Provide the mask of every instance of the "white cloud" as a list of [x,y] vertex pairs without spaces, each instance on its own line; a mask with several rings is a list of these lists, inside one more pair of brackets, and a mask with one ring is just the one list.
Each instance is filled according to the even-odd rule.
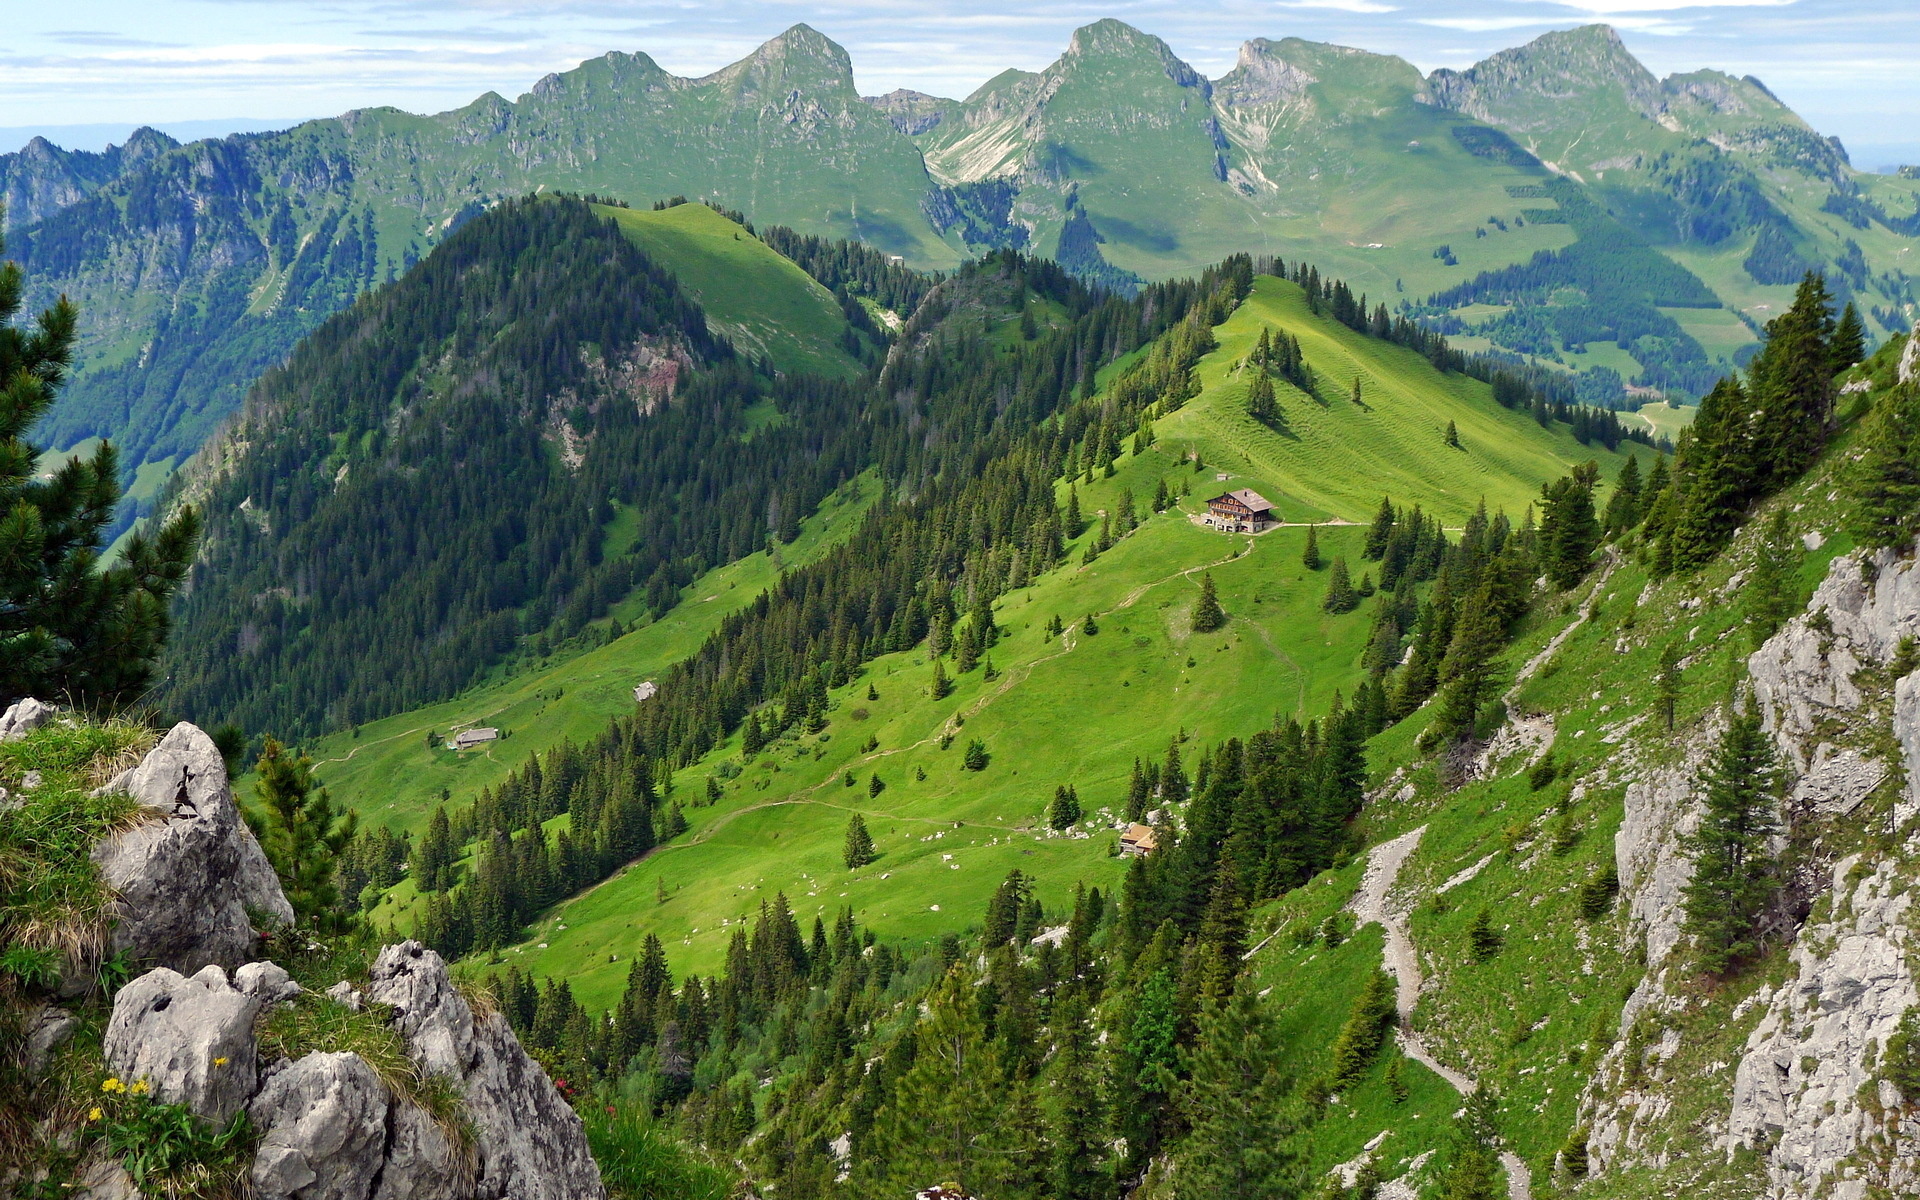
[[1277,0],[1278,7],[1292,9],[1310,9],[1333,10],[1359,14],[1381,14],[1399,11],[1397,6],[1378,3],[1373,0]]

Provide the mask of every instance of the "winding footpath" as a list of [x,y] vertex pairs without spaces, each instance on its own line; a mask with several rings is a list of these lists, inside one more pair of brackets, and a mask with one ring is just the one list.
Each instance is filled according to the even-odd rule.
[[[1427,1067],[1465,1097],[1478,1089],[1478,1081],[1438,1061],[1409,1021],[1423,984],[1418,955],[1406,927],[1407,908],[1396,905],[1391,892],[1404,863],[1417,847],[1427,827],[1422,826],[1371,849],[1362,882],[1350,906],[1359,927],[1372,923],[1380,924],[1384,934],[1383,968],[1395,978],[1399,1041],[1405,1055]],[[1510,1151],[1502,1151],[1499,1158],[1506,1173],[1509,1200],[1532,1200],[1530,1171],[1523,1161]]]

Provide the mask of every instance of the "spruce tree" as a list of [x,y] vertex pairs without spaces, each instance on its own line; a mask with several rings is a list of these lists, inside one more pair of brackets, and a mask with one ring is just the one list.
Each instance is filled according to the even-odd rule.
[[168,603],[192,563],[200,523],[193,507],[183,506],[154,532],[137,531],[128,538],[115,565],[101,566],[102,541],[121,500],[118,451],[106,441],[89,457],[76,455],[47,477],[38,477],[41,448],[29,439],[30,430],[53,404],[71,362],[78,310],[63,297],[28,326],[16,322],[22,306],[24,275],[17,263],[0,263],[0,709],[29,694],[62,699],[83,708],[123,705],[144,693],[152,682],[153,664],[169,632]]
[[1075,789],[1068,785],[1058,786],[1054,797],[1048,808],[1048,822],[1051,829],[1063,831],[1078,823],[1082,815],[1082,810]]
[[1302,555],[1302,564],[1308,571],[1318,571],[1324,562],[1318,546],[1317,531],[1317,524],[1309,524],[1305,543]]
[[1613,490],[1606,507],[1602,523],[1608,536],[1618,537],[1639,524],[1641,517],[1642,480],[1637,456],[1629,455],[1618,473]]
[[984,743],[976,739],[969,742],[964,752],[963,761],[964,768],[971,771],[980,771],[985,769],[989,763],[989,756]]
[[1203,572],[1199,595],[1192,613],[1192,627],[1195,632],[1213,632],[1225,626],[1227,618],[1219,603],[1210,572]]
[[1777,809],[1780,774],[1771,739],[1762,726],[1756,704],[1746,713],[1734,713],[1698,783],[1704,793],[1704,812],[1699,828],[1687,841],[1694,854],[1694,875],[1685,890],[1686,931],[1693,935],[1703,969],[1721,975],[1759,951],[1759,923],[1779,887],[1768,842],[1778,827]]
[[1822,277],[1811,270],[1803,277],[1790,310],[1768,324],[1766,341],[1748,369],[1753,403],[1754,465],[1760,490],[1771,490],[1795,478],[1811,464],[1831,430],[1835,397],[1832,339],[1834,331],[1830,294]]
[[1049,1073],[1054,1098],[1048,1121],[1050,1152],[1047,1195],[1056,1200],[1103,1200],[1110,1192],[1109,1177],[1102,1160],[1105,1151],[1103,1094],[1105,1081],[1085,1006],[1077,993],[1069,992],[1056,1002],[1052,1016],[1058,1050]]
[[1593,554],[1600,541],[1601,529],[1594,513],[1593,492],[1598,473],[1598,464],[1589,461],[1553,483],[1543,487],[1540,532],[1542,566],[1553,584],[1563,591],[1573,586],[1583,578],[1591,565]]
[[1662,651],[1655,677],[1656,707],[1661,714],[1666,729],[1671,732],[1675,726],[1677,706],[1681,691],[1682,680],[1680,643],[1676,640],[1668,643]]
[[843,853],[843,858],[848,869],[857,869],[873,862],[877,856],[869,832],[861,815],[855,812],[850,818],[847,828]]
[[1864,325],[1855,304],[1850,300],[1846,305],[1831,338],[1829,374],[1837,374],[1862,361],[1866,353],[1866,335]]
[[1456,424],[1454,420],[1450,419],[1446,427],[1444,435],[1444,443],[1451,448],[1457,449],[1461,448]]
[[933,665],[934,669],[930,686],[931,697],[936,700],[942,699],[952,693],[953,686],[944,669],[942,662],[936,658]]
[[1773,635],[1799,606],[1795,579],[1800,565],[1800,544],[1792,535],[1788,525],[1786,508],[1778,507],[1772,514],[1758,546],[1755,564],[1743,589],[1747,611],[1748,639],[1755,649]]
[[1223,1003],[1203,1009],[1197,1035],[1179,1057],[1185,1076],[1176,1100],[1190,1131],[1177,1146],[1173,1193],[1177,1200],[1196,1200],[1234,1197],[1238,1200],[1291,1200],[1306,1193],[1308,1182],[1296,1157],[1286,1147],[1297,1126],[1290,1104],[1290,1089],[1280,1075],[1284,1054],[1277,1030],[1257,997],[1243,989]]
[[1352,584],[1344,556],[1336,556],[1332,561],[1328,589],[1322,605],[1324,611],[1334,614],[1342,614],[1353,611],[1359,605],[1359,597]]
[[1494,690],[1495,661],[1503,642],[1500,624],[1483,590],[1464,606],[1438,673],[1441,689],[1440,709],[1435,726],[1442,737],[1462,742],[1475,736],[1480,715]]
[[284,748],[269,736],[256,767],[255,795],[259,802],[259,811],[243,810],[279,880],[293,911],[296,926],[330,934],[345,932],[352,924],[351,912],[341,905],[335,878],[339,860],[357,830],[357,814],[350,810],[337,814],[326,788],[315,790],[310,757]]
[[1390,498],[1383,495],[1382,501],[1371,523],[1365,539],[1362,557],[1369,562],[1381,560],[1393,532],[1395,515]]
[[1849,502],[1845,516],[1847,527],[1857,542],[1871,548],[1906,548],[1920,532],[1920,383],[1907,382],[1879,395],[1857,438],[1858,454],[1845,470],[1844,480]]

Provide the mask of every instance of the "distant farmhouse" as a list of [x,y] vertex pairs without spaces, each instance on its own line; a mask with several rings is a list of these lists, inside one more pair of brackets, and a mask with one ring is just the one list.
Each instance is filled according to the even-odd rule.
[[498,739],[500,735],[498,728],[488,727],[480,727],[459,732],[454,741],[454,749],[462,751],[470,749]]
[[1208,515],[1203,521],[1206,525],[1225,532],[1257,532],[1275,523],[1272,504],[1251,489],[1240,489],[1219,495],[1207,501]]
[[632,690],[635,703],[644,702],[657,694],[658,688],[654,681],[649,680],[638,685]]
[[1153,829],[1145,824],[1133,823],[1120,835],[1120,851],[1124,857],[1139,857],[1150,855],[1157,847],[1157,840]]

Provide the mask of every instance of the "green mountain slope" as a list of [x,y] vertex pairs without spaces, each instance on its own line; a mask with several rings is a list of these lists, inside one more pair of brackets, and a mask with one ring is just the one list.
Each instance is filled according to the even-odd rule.
[[743,352],[767,360],[776,370],[846,376],[861,369],[842,344],[850,332],[836,299],[820,283],[731,220],[704,204],[689,203],[652,211],[597,206],[595,211],[610,217],[652,259],[674,273],[678,282],[699,302],[713,330]]
[[[580,1000],[598,1006],[617,1000],[630,961],[650,933],[672,945],[677,968],[705,972],[720,965],[734,926],[780,892],[803,919],[851,904],[859,921],[887,937],[921,940],[971,924],[1008,870],[1020,869],[1056,898],[1080,878],[1109,890],[1120,879],[1111,834],[1136,759],[1158,763],[1177,735],[1199,745],[1285,717],[1311,719],[1356,687],[1371,625],[1366,614],[1322,612],[1329,571],[1303,567],[1304,527],[1281,528],[1253,538],[1223,536],[1196,523],[1209,495],[1248,486],[1274,500],[1287,521],[1366,522],[1386,491],[1457,526],[1483,501],[1518,518],[1544,483],[1590,457],[1611,477],[1623,459],[1496,404],[1487,385],[1437,372],[1425,358],[1310,313],[1297,285],[1259,276],[1248,299],[1213,333],[1219,346],[1197,363],[1198,397],[1154,424],[1155,444],[1120,458],[1114,475],[1075,485],[1083,513],[1142,508],[1162,483],[1190,494],[1089,563],[1080,559],[1101,528],[1097,519],[1069,546],[1068,564],[999,599],[993,677],[961,674],[951,696],[932,696],[932,667],[923,648],[883,655],[828,699],[829,722],[819,736],[793,734],[750,756],[736,735],[673,780],[691,829],[623,872],[551,910],[508,960],[541,974],[563,975]],[[418,830],[444,784],[456,809],[501,775],[498,761],[467,770],[452,752],[425,747],[419,729],[456,710],[445,706],[381,723],[381,757],[325,775],[335,794],[400,827]],[[1263,329],[1297,336],[1332,400],[1327,406],[1291,390],[1283,403],[1296,436],[1282,437],[1247,418],[1240,363]],[[1221,633],[1194,633],[1190,619],[1201,573],[1211,573],[1231,620]],[[1091,820],[1065,837],[1046,828],[1045,805],[1060,785],[1075,786]],[[861,812],[882,856],[851,875],[839,860],[851,813]],[[1362,530],[1334,525],[1316,531],[1322,555],[1346,557],[1358,579]],[[404,927],[423,912],[419,895],[403,883],[374,916]],[[502,743],[489,757],[521,763],[556,739],[544,726],[537,744]],[[553,724],[589,708],[556,699],[535,721]],[[972,739],[987,746],[988,767],[970,772],[960,759]],[[1366,409],[1346,399],[1353,374],[1362,375]],[[493,702],[484,692],[458,703],[463,713]],[[1443,443],[1449,420],[1460,430],[1461,449]],[[518,681],[513,695],[542,690]],[[1067,630],[1047,636],[1056,616]]]

